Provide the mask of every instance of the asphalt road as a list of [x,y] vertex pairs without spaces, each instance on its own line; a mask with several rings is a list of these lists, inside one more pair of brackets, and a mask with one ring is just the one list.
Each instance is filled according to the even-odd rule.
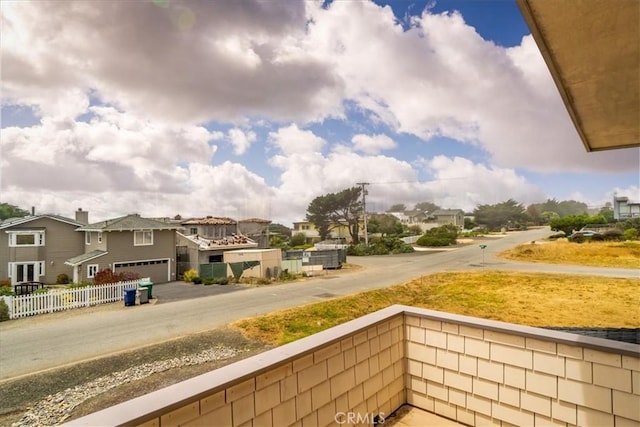
[[[365,290],[390,286],[430,273],[479,269],[492,269],[598,275],[620,277],[639,277],[639,270],[597,268],[555,265],[515,263],[497,259],[494,254],[521,243],[544,238],[550,234],[548,229],[536,229],[488,239],[480,243],[488,245],[484,251],[475,244],[443,252],[419,252],[404,255],[349,258],[349,262],[364,267],[356,271],[317,277],[306,281],[259,287],[216,287],[196,287],[185,285],[184,292],[159,297],[159,303],[117,308],[59,313],[0,323],[0,381],[36,372],[114,353],[220,327],[236,320],[302,304],[316,302],[330,297],[351,294]],[[163,295],[162,285],[155,285],[154,295]],[[186,292],[191,292],[203,292],[195,296]],[[204,296],[208,292],[216,295]]]

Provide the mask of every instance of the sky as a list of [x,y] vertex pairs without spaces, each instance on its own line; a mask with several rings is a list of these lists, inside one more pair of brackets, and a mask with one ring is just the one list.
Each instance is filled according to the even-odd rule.
[[612,201],[614,194],[640,200],[640,149],[587,153],[571,121],[546,66],[514,0],[421,1],[315,1],[277,0],[207,1],[169,0],[107,1],[1,1],[1,58],[0,202],[71,217],[78,207],[89,212],[90,223],[135,212],[147,217],[227,216],[237,220],[258,217],[289,226],[305,217],[306,208],[315,197],[367,182],[367,212],[380,212],[399,202],[411,209],[417,202],[433,202],[444,208],[471,210],[481,204],[496,204],[511,198],[525,205],[550,199],[582,201],[594,209]]

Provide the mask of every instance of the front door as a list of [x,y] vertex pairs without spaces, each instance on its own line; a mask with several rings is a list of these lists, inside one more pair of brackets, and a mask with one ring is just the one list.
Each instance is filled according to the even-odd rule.
[[31,281],[35,281],[36,263],[17,263],[13,265],[15,269],[12,276],[16,283]]

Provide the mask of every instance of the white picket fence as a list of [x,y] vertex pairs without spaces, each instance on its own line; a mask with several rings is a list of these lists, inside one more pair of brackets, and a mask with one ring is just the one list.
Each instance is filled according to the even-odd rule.
[[125,288],[134,288],[138,289],[141,282],[149,282],[150,278],[143,278],[134,280],[102,285],[59,290],[53,289],[45,293],[16,296],[0,296],[4,300],[8,307],[9,315],[10,319],[14,319],[28,316],[89,306],[120,301],[124,300],[124,292]]

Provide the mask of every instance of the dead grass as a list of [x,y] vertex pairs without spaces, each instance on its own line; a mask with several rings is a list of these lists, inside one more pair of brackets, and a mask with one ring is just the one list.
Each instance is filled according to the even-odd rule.
[[247,336],[269,344],[282,345],[394,304],[403,304],[477,317],[533,326],[596,327],[640,327],[640,279],[629,279],[553,274],[540,274],[489,271],[462,273],[442,273],[428,276],[400,285],[276,312],[271,314],[238,321],[233,324]]
[[549,242],[544,244],[532,243],[518,246],[510,250],[503,252],[497,256],[507,259],[529,262],[536,262],[558,264],[566,264],[605,267],[630,268],[640,268],[640,242],[586,242],[581,244],[568,242],[565,238],[554,242]]

